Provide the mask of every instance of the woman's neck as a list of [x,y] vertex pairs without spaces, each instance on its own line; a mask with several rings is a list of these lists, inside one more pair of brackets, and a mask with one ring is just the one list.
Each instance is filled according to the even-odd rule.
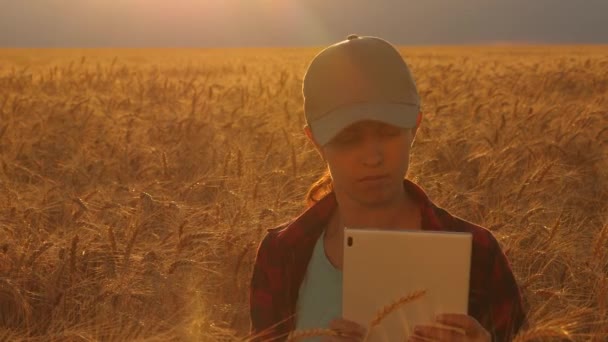
[[398,199],[381,206],[369,206],[353,201],[346,200],[338,201],[338,206],[336,211],[333,216],[329,226],[329,230],[335,230],[342,231],[344,227],[357,228],[398,229],[419,229],[420,221],[420,211],[418,203],[405,192]]

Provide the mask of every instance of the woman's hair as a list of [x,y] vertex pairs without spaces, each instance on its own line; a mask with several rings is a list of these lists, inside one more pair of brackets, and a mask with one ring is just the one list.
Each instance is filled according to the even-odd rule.
[[328,167],[324,174],[316,181],[310,186],[308,191],[306,195],[306,203],[308,207],[312,206],[324,197],[324,196],[333,191],[333,184],[331,174]]

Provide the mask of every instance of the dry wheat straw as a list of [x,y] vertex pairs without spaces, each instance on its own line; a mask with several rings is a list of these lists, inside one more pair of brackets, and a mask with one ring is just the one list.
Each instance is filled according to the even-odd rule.
[[293,173],[293,177],[297,177],[298,172],[297,155],[295,146],[290,141],[291,157],[292,169]]
[[242,156],[242,152],[240,148],[238,148],[237,151],[237,174],[238,178],[241,178],[243,174]]
[[115,238],[113,230],[111,226],[109,226],[107,230],[108,234],[108,238],[110,243],[111,250],[113,255],[116,255],[117,253],[117,247]]
[[168,269],[168,274],[171,274],[175,272],[178,268],[185,267],[191,267],[196,265],[197,263],[196,261],[187,259],[181,259],[171,263],[171,264]]
[[555,164],[556,163],[550,162],[552,163],[548,163],[539,173],[539,175],[536,181],[537,183],[541,183],[548,172]]
[[239,254],[236,259],[235,267],[233,273],[235,282],[236,281],[238,281],[238,277],[241,266],[245,257],[250,250],[254,247],[254,243],[250,242],[251,243],[246,244],[242,251]]
[[229,163],[232,157],[232,151],[230,150],[228,150],[225,157],[223,166],[222,171],[222,176],[221,180],[220,187],[224,187],[226,178],[227,178],[228,173],[228,169]]
[[554,238],[556,235],[559,228],[560,228],[563,215],[564,211],[562,207],[562,211],[560,213],[553,226],[550,230],[550,235],[546,241],[544,242],[547,244],[551,242]]
[[132,235],[126,247],[123,259],[123,270],[125,273],[128,269],[128,266],[133,247],[134,247],[135,241],[140,229],[140,225],[136,225],[134,228]]
[[266,165],[266,162],[270,155],[271,148],[273,147],[275,136],[275,132],[274,130],[271,134],[265,149],[264,150],[263,156],[262,158],[263,162],[262,165]]
[[232,218],[230,222],[230,227],[233,228],[235,227],[237,223],[240,218],[241,212],[240,208],[237,208],[235,213]]
[[261,179],[261,177],[257,176],[256,177],[253,188],[252,193],[252,200],[256,200],[258,195],[258,190]]
[[162,154],[162,159],[163,175],[165,178],[168,177],[168,167],[167,156],[165,151],[163,151]]
[[182,239],[179,240],[177,249],[178,253],[187,247],[193,246],[198,241],[202,239],[206,240],[213,236],[213,234],[208,232],[200,232],[198,233],[193,233],[184,235]]
[[608,240],[608,224],[606,224],[600,232],[598,237],[594,245],[593,254],[594,259],[597,260],[601,260],[601,256],[602,254],[606,254],[606,250],[604,246],[606,241]]
[[33,269],[36,260],[39,257],[46,251],[51,247],[53,246],[53,242],[46,242],[35,251],[34,252],[31,256],[28,261],[28,265],[32,267]]
[[521,342],[534,341],[545,340],[548,338],[555,338],[564,339],[568,341],[572,340],[569,332],[565,330],[560,328],[548,327],[539,327],[541,328],[536,328],[519,333],[515,338],[513,342]]
[[[604,134],[602,133],[608,132],[608,127],[607,127],[603,129],[598,132],[595,137],[595,140],[600,140],[600,137]],[[8,126],[8,125],[9,124],[5,125]]]
[[78,235],[75,235],[72,240],[70,254],[70,272],[73,273],[76,269],[76,254],[77,246],[79,238]]
[[[184,227],[188,224],[188,220],[186,219],[179,225],[178,230],[178,240],[181,241],[183,234]],[[204,215],[208,215],[207,213]]]

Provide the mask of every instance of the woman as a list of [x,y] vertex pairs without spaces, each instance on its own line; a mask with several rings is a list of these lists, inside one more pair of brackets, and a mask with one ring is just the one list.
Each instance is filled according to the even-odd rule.
[[509,341],[526,322],[519,289],[507,259],[492,234],[486,229],[456,217],[433,204],[420,187],[405,178],[409,165],[410,149],[421,121],[419,96],[409,68],[393,46],[381,38],[352,36],[327,48],[312,59],[303,82],[304,108],[307,123],[305,133],[328,166],[328,173],[311,186],[307,197],[309,206],[301,215],[287,223],[269,230],[259,246],[250,286],[251,331],[257,341],[284,340],[291,331],[312,328],[332,328],[341,335],[326,339],[332,341],[361,341],[365,333],[365,328],[341,318],[341,280],[343,227],[376,227],[386,229],[412,229],[462,231],[473,233],[473,242],[468,315],[446,313],[441,322],[445,325],[461,328],[462,334],[445,329],[420,326],[410,340],[415,341],[427,338],[442,341]]

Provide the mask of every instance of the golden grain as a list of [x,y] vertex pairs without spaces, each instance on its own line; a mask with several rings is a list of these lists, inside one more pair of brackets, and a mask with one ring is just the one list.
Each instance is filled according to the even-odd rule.
[[[13,313],[10,337],[45,340],[69,327],[70,333],[98,340],[153,339],[170,334],[170,340],[235,341],[248,334],[247,292],[256,248],[266,229],[298,214],[303,208],[302,196],[325,166],[302,134],[301,79],[303,68],[318,49],[254,50],[14,50],[0,50],[0,266],[12,288],[2,292],[19,303]],[[490,228],[505,247],[530,309],[530,327],[519,335],[521,340],[564,339],[602,341],[606,339],[608,236],[605,216],[608,199],[608,144],[606,106],[606,47],[528,47],[404,48],[419,86],[425,117],[414,144],[409,173],[429,192],[430,198],[455,214]],[[148,272],[146,254],[155,250],[156,272]],[[89,259],[85,268],[83,254],[108,256],[103,260]],[[24,323],[24,308],[37,315]],[[178,211],[165,210],[169,201],[178,204]],[[119,276],[112,270],[122,262],[124,272]],[[384,318],[394,306],[388,306],[381,311]],[[96,271],[105,261],[108,272]],[[23,295],[15,298],[14,289],[23,289]],[[67,205],[74,198],[74,213]]]

